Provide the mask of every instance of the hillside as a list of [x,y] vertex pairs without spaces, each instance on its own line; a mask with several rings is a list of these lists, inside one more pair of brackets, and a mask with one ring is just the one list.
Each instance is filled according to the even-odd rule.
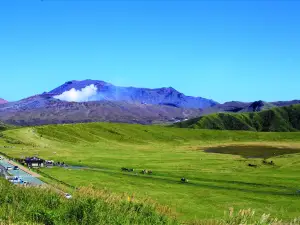
[[157,123],[174,122],[178,120],[195,117],[201,115],[201,109],[189,109],[174,107],[166,105],[151,105],[147,104],[109,101],[81,102],[67,102],[58,100],[46,95],[38,95],[17,102],[0,105],[0,120],[8,124],[19,125],[23,126],[32,125],[57,124],[62,123],[95,122],[103,122],[107,121],[111,122],[134,123],[146,124]]
[[224,104],[217,104],[211,107],[203,109],[203,115],[214,114],[212,113],[231,112],[235,113],[250,112],[257,112],[273,108],[273,107],[277,107],[288,106],[296,104],[300,104],[300,100],[282,101],[271,102],[267,102],[260,100],[259,101],[249,102],[232,101],[223,103]]
[[2,131],[6,130],[10,127],[12,127],[6,124],[1,121],[0,122],[0,131]]
[[207,115],[182,122],[176,123],[171,126],[182,128],[207,129],[228,130],[238,130],[261,131],[265,132],[268,131],[279,132],[300,131],[300,104],[283,107],[277,107],[266,110],[260,112],[242,113],[220,113]]

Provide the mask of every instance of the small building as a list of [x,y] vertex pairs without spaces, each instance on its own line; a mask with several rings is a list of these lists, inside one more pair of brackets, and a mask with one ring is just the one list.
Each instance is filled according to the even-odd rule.
[[25,161],[25,164],[29,167],[44,167],[45,162],[46,161],[37,157],[26,157],[24,161]]

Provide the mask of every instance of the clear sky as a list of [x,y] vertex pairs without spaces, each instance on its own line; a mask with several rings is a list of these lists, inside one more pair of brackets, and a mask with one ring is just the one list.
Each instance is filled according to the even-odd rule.
[[274,1],[236,0],[211,1],[147,0],[118,1],[90,0],[0,0],[0,97],[12,101],[50,90],[69,80],[95,79],[107,81],[117,85],[155,88],[171,86],[188,95],[205,97],[221,102],[234,100],[245,101],[264,100],[268,101],[300,99],[300,1]]

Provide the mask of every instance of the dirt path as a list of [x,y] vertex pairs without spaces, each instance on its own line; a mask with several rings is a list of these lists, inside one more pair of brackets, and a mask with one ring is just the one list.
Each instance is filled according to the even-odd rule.
[[38,174],[19,164],[10,160],[7,160],[9,163],[15,166],[17,166],[22,170],[26,172],[34,177],[39,178],[37,177],[41,177],[42,176]]

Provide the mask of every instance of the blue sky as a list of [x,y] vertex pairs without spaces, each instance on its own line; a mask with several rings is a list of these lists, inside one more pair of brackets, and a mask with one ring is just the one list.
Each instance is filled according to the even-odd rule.
[[268,101],[300,99],[299,87],[300,81],[300,1],[231,1],[227,0],[221,1],[174,1],[148,0],[142,1],[62,0],[0,0],[0,97],[12,101],[53,89],[68,80],[96,79],[110,82],[117,85],[155,88],[171,86],[188,95],[205,97],[221,102],[233,100],[245,101],[264,100]]

